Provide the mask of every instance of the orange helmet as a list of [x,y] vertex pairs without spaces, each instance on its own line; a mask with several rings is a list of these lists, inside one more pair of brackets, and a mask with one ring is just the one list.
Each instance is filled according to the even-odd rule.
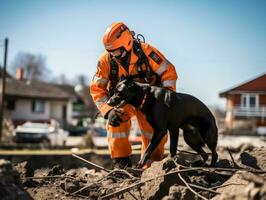
[[121,22],[116,22],[118,23],[114,23],[108,28],[107,29],[103,37],[103,43],[107,51],[111,51],[119,48],[124,47],[126,51],[132,50],[131,49],[133,45],[133,38],[129,29],[125,24]]

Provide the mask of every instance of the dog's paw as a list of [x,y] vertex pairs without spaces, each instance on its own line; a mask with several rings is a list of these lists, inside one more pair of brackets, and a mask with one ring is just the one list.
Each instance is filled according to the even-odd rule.
[[193,167],[202,167],[205,163],[205,162],[201,160],[197,160],[197,161],[192,162],[189,164]]

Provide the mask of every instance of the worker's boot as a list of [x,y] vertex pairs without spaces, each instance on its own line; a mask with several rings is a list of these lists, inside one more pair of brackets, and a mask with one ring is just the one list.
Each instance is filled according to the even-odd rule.
[[132,165],[130,157],[122,157],[120,158],[113,158],[112,160],[113,164],[113,168],[115,168],[124,169],[128,167],[132,167]]

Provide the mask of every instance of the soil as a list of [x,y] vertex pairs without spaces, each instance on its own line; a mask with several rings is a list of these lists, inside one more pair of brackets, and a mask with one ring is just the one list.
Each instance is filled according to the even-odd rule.
[[[66,158],[77,161],[71,164],[65,160],[59,164],[54,160],[36,158],[21,162],[14,162],[14,164],[7,160],[0,160],[0,191],[1,199],[7,200],[12,199],[29,199],[48,200],[60,199],[64,200],[89,199],[146,199],[153,200],[161,199],[165,200],[182,199],[188,200],[193,199],[236,200],[259,199],[266,200],[266,148],[255,148],[252,146],[242,146],[232,149],[218,148],[219,160],[216,165],[216,168],[210,168],[205,164],[197,162],[201,158],[193,153],[180,151],[175,158],[167,157],[159,162],[155,162],[147,169],[143,171],[132,169],[121,170],[117,169],[111,170],[111,162],[110,158],[96,155],[95,154],[83,156],[85,159],[102,166],[106,169],[104,170],[94,169],[89,165],[72,157]],[[137,163],[138,157],[133,157],[133,163]]]

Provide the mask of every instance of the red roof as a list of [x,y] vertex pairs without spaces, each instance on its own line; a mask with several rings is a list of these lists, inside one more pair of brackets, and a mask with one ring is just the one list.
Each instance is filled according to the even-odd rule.
[[227,96],[228,93],[232,93],[247,92],[261,92],[266,93],[266,73],[263,74],[256,78],[246,82],[242,84],[228,90],[220,93],[220,97],[224,97]]

